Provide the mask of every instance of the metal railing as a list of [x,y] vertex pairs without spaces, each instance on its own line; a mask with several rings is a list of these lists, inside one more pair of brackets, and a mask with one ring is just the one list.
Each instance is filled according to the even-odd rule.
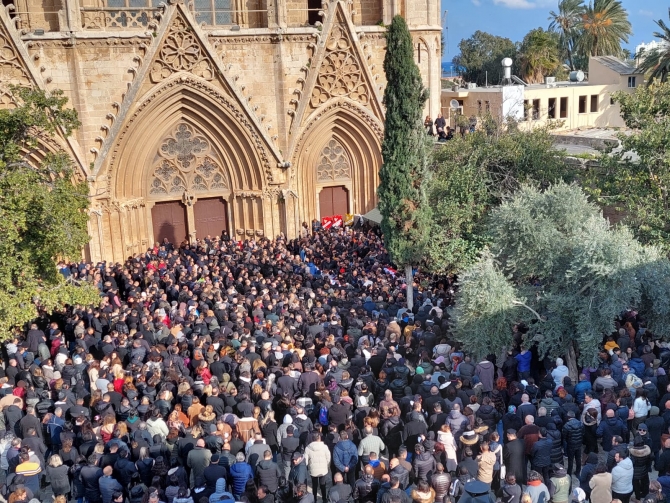
[[191,3],[190,7],[198,24],[203,24],[208,27],[212,27],[225,28],[233,30],[238,30],[244,28],[268,28],[268,9],[251,9],[242,11],[238,11],[233,9],[201,8]]
[[152,20],[158,19],[156,15],[161,9],[160,7],[125,7],[121,8],[113,7],[105,8],[81,8],[82,27],[87,30],[124,29],[143,28],[147,28]]
[[287,16],[289,25],[306,26],[314,26],[318,22],[322,22],[323,18],[318,14],[324,10],[321,8],[287,8]]
[[59,31],[59,16],[61,11],[17,11],[11,10],[10,17],[16,24],[17,29],[24,33],[34,31],[36,35],[40,35],[46,32],[52,32]]

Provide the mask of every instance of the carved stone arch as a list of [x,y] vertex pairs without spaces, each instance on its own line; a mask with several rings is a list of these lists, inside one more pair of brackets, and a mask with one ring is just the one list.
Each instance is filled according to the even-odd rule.
[[355,102],[377,118],[383,120],[384,114],[381,96],[370,66],[364,52],[349,13],[348,4],[341,0],[332,0],[323,4],[326,14],[319,40],[304,82],[302,96],[295,109],[290,111],[293,118],[289,128],[289,150],[293,150],[305,124],[309,122],[309,116],[324,106],[329,106],[332,101],[346,100]]
[[147,183],[149,172],[153,167],[159,144],[172,134],[181,122],[186,124],[208,140],[228,171],[231,190],[262,190],[266,184],[266,176],[270,169],[269,159],[260,139],[253,131],[243,113],[221,93],[196,79],[177,76],[154,90],[142,100],[136,111],[128,120],[119,137],[108,166],[108,193],[112,198],[123,200],[147,196],[149,187]]
[[365,213],[376,206],[376,189],[378,185],[378,173],[382,160],[381,155],[382,127],[378,120],[356,103],[347,100],[332,103],[310,117],[293,153],[294,176],[295,184],[301,197],[300,214],[301,221],[308,221],[318,215],[317,200],[318,187],[329,183],[317,180],[317,168],[322,159],[324,151],[333,140],[344,149],[351,167],[349,180],[332,180],[333,184],[341,183],[350,188],[350,210],[356,213]]
[[[420,51],[423,53],[426,53],[427,56],[432,59],[432,54],[431,50],[432,44],[430,44],[423,36],[419,36],[416,42],[421,45],[420,46]],[[422,59],[424,54],[420,54]],[[429,58],[428,63],[430,60]]]
[[73,169],[72,177],[74,181],[81,181],[86,178],[86,174],[74,160],[67,146],[61,143],[60,138],[49,135],[42,132],[32,133],[34,145],[24,145],[21,149],[21,153],[24,161],[34,167],[38,167],[42,165],[46,162],[48,156],[56,154],[62,155],[63,154],[67,156],[68,161]]
[[[433,52],[433,45],[428,39],[423,36],[418,36],[414,41],[414,57],[422,77],[424,87],[430,90],[431,84],[436,76],[433,74],[435,65],[434,63],[437,58],[439,64],[440,55]],[[437,113],[436,110],[441,110],[440,96],[435,96],[431,93],[426,103],[426,107],[425,112],[432,117]]]

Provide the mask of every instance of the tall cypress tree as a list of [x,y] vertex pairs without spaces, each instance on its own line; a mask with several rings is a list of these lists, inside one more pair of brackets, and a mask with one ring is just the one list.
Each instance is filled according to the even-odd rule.
[[383,164],[380,171],[380,184],[378,188],[379,208],[383,218],[381,226],[386,246],[396,266],[404,268],[407,284],[407,302],[410,310],[413,304],[413,267],[419,265],[424,256],[424,250],[430,233],[431,212],[426,199],[425,183],[428,170],[428,139],[422,125],[422,110],[429,93],[423,86],[420,72],[413,58],[413,42],[405,20],[400,16],[395,16],[387,32],[387,50],[384,62],[387,84],[384,96],[386,111],[384,140],[382,146]]

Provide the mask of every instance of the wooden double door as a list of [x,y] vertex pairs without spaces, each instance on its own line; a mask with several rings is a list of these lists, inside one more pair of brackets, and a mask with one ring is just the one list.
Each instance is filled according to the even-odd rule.
[[208,236],[213,237],[218,236],[220,237],[223,231],[228,229],[227,208],[227,204],[222,198],[208,198],[206,199],[200,199],[196,201],[193,207],[195,223],[196,235],[197,239],[202,239]]
[[166,240],[176,246],[182,243],[187,237],[187,219],[186,206],[179,201],[169,201],[155,204],[152,209],[152,217],[154,236],[154,240],[161,244]]
[[227,203],[221,198],[207,198],[197,200],[192,207],[188,207],[180,201],[157,202],[152,209],[152,218],[154,239],[161,244],[165,239],[177,246],[187,239],[189,234],[189,221],[194,222],[196,238],[202,239],[208,236],[221,236],[222,232],[228,229],[228,212]]
[[324,187],[319,194],[319,204],[320,218],[338,215],[344,216],[347,213],[349,213],[349,192],[345,186],[333,186],[329,187]]

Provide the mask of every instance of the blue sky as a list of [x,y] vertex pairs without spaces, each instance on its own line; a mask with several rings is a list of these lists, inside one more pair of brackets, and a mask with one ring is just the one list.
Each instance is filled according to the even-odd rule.
[[[449,29],[445,34],[448,40],[443,59],[449,62],[458,52],[458,44],[461,39],[470,37],[476,30],[480,30],[506,37],[519,42],[529,30],[538,27],[548,28],[548,13],[556,8],[559,0],[442,0],[442,12],[448,9],[447,24]],[[628,10],[633,29],[633,35],[626,47],[633,52],[636,45],[642,42],[652,41],[652,33],[658,29],[654,21],[658,19],[668,20],[668,8],[670,4],[669,0],[622,0],[624,7]]]

